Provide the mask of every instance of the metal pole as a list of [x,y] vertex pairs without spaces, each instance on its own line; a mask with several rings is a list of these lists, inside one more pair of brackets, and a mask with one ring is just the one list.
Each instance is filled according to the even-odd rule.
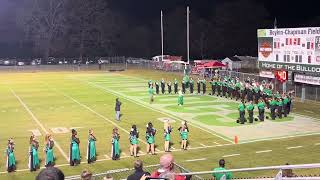
[[163,13],[161,9],[161,61],[163,61],[163,52],[164,50],[163,51],[164,47],[163,34]]
[[189,6],[187,6],[187,63],[188,65],[190,60],[189,57],[190,53],[189,44],[189,12],[190,14],[189,10]]

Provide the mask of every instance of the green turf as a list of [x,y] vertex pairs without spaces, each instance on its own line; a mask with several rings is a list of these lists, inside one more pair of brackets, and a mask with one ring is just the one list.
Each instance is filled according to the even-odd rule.
[[[163,151],[163,124],[157,118],[168,117],[167,113],[156,111],[161,107],[175,118],[176,122],[172,124],[174,130],[172,134],[172,141],[175,149],[179,149],[180,138],[177,129],[180,125],[180,121],[183,117],[173,113],[177,112],[185,114],[197,115],[196,119],[203,123],[219,126],[239,126],[232,120],[237,113],[238,103],[226,102],[221,98],[206,96],[185,96],[186,104],[182,107],[175,106],[177,96],[160,95],[156,97],[160,104],[149,105],[152,108],[147,108],[149,100],[146,87],[146,92],[139,90],[134,91],[125,84],[132,84],[133,88],[137,84],[146,86],[145,80],[133,78],[135,77],[148,79],[164,77],[172,80],[177,74],[164,73],[138,70],[123,72],[123,75],[106,73],[90,72],[76,73],[72,72],[46,73],[13,73],[3,74],[0,78],[0,113],[2,122],[0,126],[3,130],[0,134],[0,140],[2,144],[2,149],[5,150],[7,139],[13,137],[16,143],[15,154],[17,161],[17,168],[21,171],[10,174],[0,174],[0,179],[33,179],[38,172],[31,173],[26,170],[28,159],[28,140],[32,130],[38,130],[42,134],[38,138],[40,142],[39,155],[42,167],[44,163],[44,136],[46,131],[52,134],[56,142],[60,145],[62,153],[54,146],[54,152],[57,159],[56,162],[67,176],[80,174],[81,170],[87,168],[96,173],[104,172],[107,170],[132,167],[133,158],[124,158],[116,162],[108,160],[94,163],[90,165],[82,164],[77,167],[69,167],[63,153],[68,155],[69,149],[70,132],[58,134],[53,133],[52,128],[68,128],[76,127],[81,141],[80,148],[84,163],[86,150],[88,129],[93,129],[98,140],[97,145],[98,159],[104,159],[106,155],[110,156],[111,146],[111,131],[116,125],[120,130],[120,145],[123,155],[129,153],[128,133],[132,124],[136,124],[141,134],[139,146],[145,153],[144,134],[145,126],[150,120],[158,131],[156,138],[157,149]],[[215,135],[215,131],[210,133],[190,124],[190,145],[193,150],[173,152],[176,162],[193,171],[209,170],[217,164],[218,159],[227,154],[240,153],[242,156],[226,158],[228,168],[236,168],[286,164],[287,161],[292,164],[299,163],[314,163],[317,156],[318,149],[314,144],[320,142],[320,135],[310,136],[237,145],[217,147],[214,145],[231,143]],[[123,104],[121,122],[115,122],[114,103],[118,96]],[[21,99],[41,124],[45,131],[36,123],[14,95],[12,89]],[[140,156],[146,165],[158,164],[160,152],[158,156]],[[223,109],[230,110],[230,120],[221,121],[212,119],[224,118],[218,112]],[[254,153],[265,148],[272,149],[272,153],[259,156]],[[5,172],[5,154],[0,159],[0,172]],[[196,159],[199,158],[208,158],[204,161],[194,162],[186,162],[185,159]],[[302,145],[303,148],[288,151],[285,147]],[[262,172],[253,174],[262,175],[270,175],[270,173]],[[212,115],[202,114],[208,112],[213,113]],[[199,101],[193,104],[192,100]],[[202,145],[209,146],[204,149]],[[96,82],[99,87],[95,86]]]

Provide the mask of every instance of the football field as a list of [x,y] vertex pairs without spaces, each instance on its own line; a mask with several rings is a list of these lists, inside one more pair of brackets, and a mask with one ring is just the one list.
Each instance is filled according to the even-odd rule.
[[[132,124],[136,124],[140,132],[139,155],[146,165],[158,164],[159,156],[164,152],[163,119],[169,119],[172,123],[173,128],[172,137],[172,151],[177,163],[192,171],[205,171],[217,166],[217,161],[222,158],[226,158],[227,168],[240,168],[275,165],[292,164],[317,163],[320,156],[320,120],[314,117],[310,117],[293,113],[289,117],[274,121],[256,122],[252,124],[240,125],[235,122],[238,116],[237,110],[238,102],[216,96],[202,95],[185,95],[185,106],[177,106],[177,95],[172,94],[156,95],[154,104],[150,104],[147,89],[148,79],[159,80],[163,77],[167,80],[173,81],[174,77],[181,78],[179,74],[167,73],[160,73],[156,71],[132,70],[120,73],[98,72],[48,72],[26,73],[1,73],[0,80],[0,102],[1,128],[0,135],[1,149],[5,150],[7,141],[11,137],[15,139],[15,154],[17,162],[17,172],[7,175],[5,165],[6,157],[4,152],[0,157],[0,179],[34,179],[38,172],[28,172],[28,151],[30,134],[34,133],[40,141],[39,154],[42,167],[44,163],[44,135],[51,132],[55,141],[54,153],[56,158],[56,165],[68,176],[80,174],[81,170],[86,168],[95,173],[99,173],[114,169],[131,168],[134,160],[129,153],[129,132]],[[82,155],[82,164],[76,167],[69,167],[68,162],[71,132],[73,128],[77,130],[80,141],[80,151]],[[156,157],[146,154],[146,144],[144,135],[146,124],[151,121],[158,131],[156,137]],[[86,152],[88,129],[93,129],[94,133],[97,138],[97,163],[86,165]],[[115,126],[119,129],[120,135],[121,161],[111,161],[111,132]],[[188,121],[190,130],[188,151],[180,151],[180,137],[177,129],[183,119]],[[120,122],[115,120],[114,104],[117,97],[122,101]],[[269,176],[274,175],[273,172],[256,172],[249,175]],[[302,174],[319,173],[319,170],[303,170]],[[234,144],[234,136],[239,137],[239,144]]]

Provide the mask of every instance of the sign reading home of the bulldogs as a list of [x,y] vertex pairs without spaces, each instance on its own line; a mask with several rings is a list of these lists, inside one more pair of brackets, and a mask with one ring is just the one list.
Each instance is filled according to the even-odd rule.
[[259,68],[264,69],[274,69],[283,70],[299,72],[306,72],[319,74],[320,77],[320,66],[314,65],[299,64],[287,63],[279,63],[271,62],[259,61]]

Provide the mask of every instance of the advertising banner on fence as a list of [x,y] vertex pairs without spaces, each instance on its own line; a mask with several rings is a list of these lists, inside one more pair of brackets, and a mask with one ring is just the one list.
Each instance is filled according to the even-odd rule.
[[306,83],[307,84],[320,85],[320,77],[310,76],[299,74],[295,74],[294,77],[294,82]]
[[257,33],[258,37],[258,54],[259,66],[260,68],[277,69],[283,69],[291,71],[300,72],[315,72],[320,71],[320,27],[309,27],[305,28],[294,28],[272,29],[258,29]]
[[274,72],[272,71],[260,71],[259,74],[260,77],[271,78],[271,79],[275,78]]

